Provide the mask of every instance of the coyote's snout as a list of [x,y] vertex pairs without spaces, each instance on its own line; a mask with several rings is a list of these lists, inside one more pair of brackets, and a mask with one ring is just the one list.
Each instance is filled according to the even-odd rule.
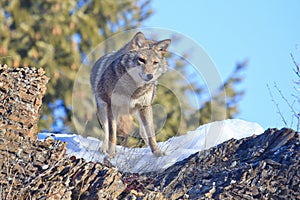
[[152,151],[155,156],[161,156],[165,154],[158,147],[155,137],[152,112],[152,103],[155,96],[157,80],[162,74],[166,72],[168,67],[165,55],[170,44],[170,39],[159,41],[147,40],[143,34],[139,31],[132,39],[132,40],[119,50],[103,56],[93,66],[90,77],[91,84],[95,96],[97,107],[97,115],[104,131],[104,141],[100,150],[103,152],[108,152],[110,156],[115,156],[118,116],[130,114],[136,114],[140,127],[140,134],[147,145],[149,145]]

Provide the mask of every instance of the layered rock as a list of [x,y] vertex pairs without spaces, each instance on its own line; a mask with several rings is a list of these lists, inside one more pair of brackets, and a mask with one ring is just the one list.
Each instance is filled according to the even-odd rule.
[[13,139],[9,136],[1,135],[0,142],[0,188],[1,190],[0,199],[94,199],[122,199],[126,198],[157,199],[163,199],[163,195],[159,192],[155,192],[147,189],[139,190],[132,186],[132,183],[126,182],[122,174],[115,168],[106,166],[100,163],[87,162],[83,159],[74,157],[65,157],[66,147],[66,143],[54,140],[50,137],[43,142],[34,140],[27,138],[21,141]]
[[51,136],[44,141],[35,140],[37,133],[37,126],[42,97],[45,91],[45,85],[48,80],[42,69],[28,68],[11,69],[5,66],[0,66],[0,195],[0,199],[295,199],[300,197],[300,191],[299,187],[300,181],[300,137],[298,133],[290,129],[268,129],[263,134],[238,140],[232,139],[217,146],[194,154],[182,161],[176,163],[163,172],[139,174],[122,173],[108,163],[104,164],[86,161],[80,158],[65,156],[66,144],[60,141],[55,141]]
[[181,199],[185,198],[194,199],[202,198],[223,199],[292,199],[300,198],[300,173],[299,169],[300,163],[300,135],[291,129],[284,129],[280,130],[274,129],[269,129],[260,135],[238,140],[232,139],[208,150],[201,151],[178,163],[177,163],[161,174],[155,174],[153,177],[155,181],[154,187],[159,187],[161,192],[169,199]]
[[44,142],[32,140],[28,138],[21,141],[11,139],[9,136],[1,135],[0,142],[0,186],[2,198],[15,199],[97,199],[270,199],[281,199],[285,198],[294,199],[300,196],[299,184],[300,180],[299,168],[300,164],[300,135],[291,129],[269,129],[260,135],[238,140],[232,139],[217,146],[197,153],[184,160],[173,165],[162,173],[138,174],[122,173],[112,166],[91,162],[87,162],[83,159],[74,157],[65,157],[66,144],[48,137]]
[[23,138],[27,136],[37,139],[37,132],[38,122],[40,115],[40,111],[42,104],[42,99],[45,93],[48,80],[43,69],[41,68],[32,68],[28,67],[20,68],[9,68],[8,66],[0,64],[0,125],[1,133],[11,135],[14,137],[19,137]]

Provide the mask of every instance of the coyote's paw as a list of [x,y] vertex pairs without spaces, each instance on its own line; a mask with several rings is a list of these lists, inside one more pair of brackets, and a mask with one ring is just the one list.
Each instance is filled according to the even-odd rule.
[[100,152],[102,153],[106,153],[108,150],[108,145],[102,144],[102,146],[100,148]]
[[160,150],[157,150],[152,153],[157,157],[165,156],[166,154],[166,153]]
[[111,149],[109,149],[108,153],[110,158],[115,158],[116,154],[115,150]]

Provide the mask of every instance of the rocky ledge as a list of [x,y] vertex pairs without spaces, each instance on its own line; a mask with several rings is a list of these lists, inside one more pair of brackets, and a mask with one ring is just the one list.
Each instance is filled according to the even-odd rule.
[[45,92],[46,84],[48,80],[42,69],[30,68],[20,68],[14,69],[0,65],[0,193],[0,199],[295,199],[300,198],[300,162],[300,137],[298,133],[290,129],[268,129],[263,134],[238,140],[232,139],[209,149],[197,152],[186,159],[176,163],[163,172],[139,174],[122,173],[112,166],[93,162],[88,162],[81,158],[65,156],[66,144],[60,141],[56,141],[50,137],[43,141],[36,141],[38,119],[42,97]]
[[49,78],[44,75],[45,71],[41,68],[32,68],[28,67],[20,68],[11,68],[6,65],[0,64],[0,130],[2,134],[10,135],[11,137],[22,138],[26,137],[37,138],[38,126],[39,117],[42,104],[42,99],[45,93],[46,89],[46,85],[49,79]]
[[0,142],[0,187],[2,198],[7,199],[211,199],[284,199],[294,199],[300,197],[300,173],[299,169],[300,161],[300,135],[291,129],[268,129],[263,134],[238,140],[232,139],[217,146],[197,153],[184,160],[173,165],[163,172],[146,174],[134,174],[122,173],[115,168],[104,165],[100,163],[88,162],[80,158],[70,157],[65,157],[66,143],[55,141],[50,137],[43,142],[32,140],[28,138],[20,142],[8,136],[1,135]]
[[161,174],[155,175],[154,181],[154,186],[159,187],[164,196],[170,199],[181,199],[185,198],[194,199],[202,198],[225,199],[294,199],[300,197],[300,191],[299,187],[300,181],[300,173],[299,169],[300,155],[300,139],[299,134],[290,129],[268,129],[263,134],[246,138],[239,140],[232,139],[208,150],[202,151],[191,156],[187,159],[170,167],[170,168]]

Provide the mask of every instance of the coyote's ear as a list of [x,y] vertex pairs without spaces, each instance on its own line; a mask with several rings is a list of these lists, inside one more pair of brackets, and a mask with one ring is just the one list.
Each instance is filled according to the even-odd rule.
[[130,49],[138,49],[143,48],[146,44],[146,39],[143,33],[141,32],[136,33],[135,35],[130,42]]
[[169,46],[171,42],[171,40],[169,39],[165,39],[167,40],[164,40],[157,42],[153,45],[153,49],[159,53],[159,55],[160,53],[162,57],[165,56],[166,53]]

